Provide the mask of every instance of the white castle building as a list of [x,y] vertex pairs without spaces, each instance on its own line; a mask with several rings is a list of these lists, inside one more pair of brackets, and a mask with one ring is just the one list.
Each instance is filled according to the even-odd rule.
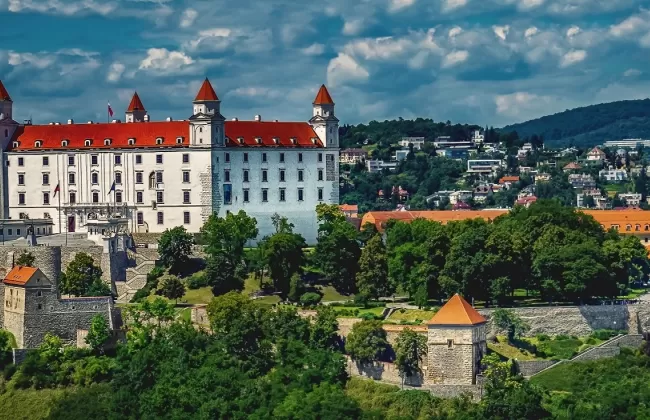
[[318,203],[338,203],[338,165],[339,153],[338,120],[335,116],[334,103],[325,86],[321,87],[313,103],[312,118],[307,122],[268,122],[256,115],[254,121],[227,120],[221,113],[221,102],[207,78],[192,103],[192,116],[184,120],[152,121],[136,92],[127,109],[124,122],[114,119],[112,123],[82,122],[52,123],[45,125],[20,124],[12,119],[12,99],[0,80],[0,137],[4,164],[0,180],[3,188],[0,203],[1,218],[53,219],[52,232],[86,232],[98,228],[97,218],[122,219],[130,232],[159,232],[181,225],[191,232],[198,232],[210,214],[244,211],[257,219],[260,238],[273,232],[271,217],[275,212],[287,217],[309,243],[315,243],[317,231],[315,208]]

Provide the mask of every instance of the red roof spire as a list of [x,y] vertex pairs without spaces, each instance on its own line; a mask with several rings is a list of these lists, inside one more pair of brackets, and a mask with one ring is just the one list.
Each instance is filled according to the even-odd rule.
[[313,103],[315,105],[334,105],[334,103],[325,85],[323,84],[320,88],[316,97]]
[[145,111],[145,108],[140,99],[137,93],[138,92],[135,92],[130,103],[128,107],[127,112],[141,111]]
[[207,77],[206,77],[194,101],[220,101],[216,93]]
[[11,99],[1,80],[0,81],[0,101],[11,101]]
[[459,294],[455,294],[433,317],[428,323],[428,325],[455,325],[464,326],[481,324],[488,321],[481,315],[464,299]]

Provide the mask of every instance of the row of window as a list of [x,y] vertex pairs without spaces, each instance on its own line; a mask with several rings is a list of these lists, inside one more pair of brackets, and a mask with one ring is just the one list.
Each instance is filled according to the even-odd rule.
[[[278,157],[280,163],[285,163],[285,152],[280,152]],[[249,153],[244,151],[242,159],[244,163],[249,162]],[[227,163],[231,162],[230,153],[226,152],[224,156],[225,162]],[[261,157],[263,163],[268,162],[268,157],[266,152],[264,152]],[[303,154],[301,151],[298,155],[298,162],[303,162]],[[323,154],[318,152],[318,162],[323,162]]]
[[[184,190],[182,193],[182,204],[191,204],[191,190]],[[50,205],[51,201],[51,197],[49,192],[42,192],[42,199],[43,205]],[[123,191],[114,191],[114,201],[117,203],[123,203]],[[144,204],[144,191],[136,191],[136,204]],[[156,191],[156,204],[164,204],[164,191]],[[18,205],[26,205],[26,193],[18,193]],[[69,192],[69,199],[68,203],[72,204],[76,204],[76,192]],[[92,192],[92,203],[99,203],[99,192]]]
[[[114,165],[122,165],[122,154],[114,154]],[[190,164],[190,153],[186,153],[182,155],[182,164]],[[68,166],[74,166],[76,162],[75,155],[68,155]],[[157,164],[163,164],[163,154],[157,154],[155,159]],[[98,165],[98,155],[91,155],[91,165]],[[42,156],[42,166],[49,166],[49,156]],[[135,155],[135,164],[142,164],[142,155],[138,154],[139,155]],[[18,166],[24,166],[24,157],[18,157]]]
[[[162,211],[158,211],[156,216],[158,225],[163,225],[164,223],[164,214]],[[186,224],[190,224],[191,219],[189,211],[185,211],[184,213],[183,211],[183,223]],[[138,212],[136,215],[137,224],[139,225],[143,225],[144,223],[144,216],[142,212]]]
[[[190,171],[182,171],[182,183],[190,183],[191,181]],[[99,174],[96,172],[91,172],[91,182],[94,186],[99,184]],[[122,184],[122,172],[114,172],[114,182],[118,185]],[[71,172],[72,173],[68,173],[68,185],[76,185],[76,174]],[[42,173],[42,185],[50,185],[50,178],[49,173]],[[163,172],[155,172],[155,183],[163,183]],[[136,172],[136,177],[135,184],[143,184],[143,172]],[[25,174],[19,172],[18,177],[18,185],[23,186],[25,185]],[[154,182],[151,182],[150,188],[154,188]]]
[[[286,178],[285,176],[286,170],[284,169],[279,169],[279,182],[285,182]],[[224,170],[224,182],[231,182],[231,170]],[[300,169],[297,172],[298,178],[298,182],[304,182],[304,170]],[[243,182],[249,182],[249,170],[243,170]],[[262,170],[262,182],[268,182],[268,170]],[[318,169],[318,181],[324,181],[324,174],[323,169]]]
[[[228,185],[224,185],[224,204],[232,204],[232,190],[231,185],[227,184]],[[286,202],[286,188],[278,188],[278,200],[281,202]],[[261,190],[261,202],[268,202],[269,198],[269,190],[265,188]],[[303,188],[297,188],[297,201],[305,201],[305,192]],[[250,189],[243,189],[243,202],[246,203],[250,201]],[[317,191],[318,200],[321,201],[323,200],[323,188],[318,188]]]

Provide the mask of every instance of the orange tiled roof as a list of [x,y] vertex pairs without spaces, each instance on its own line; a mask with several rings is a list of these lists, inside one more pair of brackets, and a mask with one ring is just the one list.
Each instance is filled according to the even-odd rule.
[[519,176],[503,176],[499,181],[500,184],[503,184],[507,182],[517,182],[520,180]]
[[194,101],[218,101],[219,99],[216,94],[211,84],[207,77],[203,83]]
[[[227,138],[229,147],[304,147],[315,148],[324,147],[318,136],[313,129],[312,126],[305,122],[275,122],[253,121],[225,121],[225,134]],[[239,143],[239,138],[243,139],[243,144]],[[278,144],[275,143],[274,138],[278,138]],[[257,143],[257,138],[261,140]],[[295,139],[295,144],[291,139]]]
[[6,276],[4,280],[4,284],[15,285],[25,285],[31,278],[35,274],[38,269],[36,268],[24,266],[15,266]]
[[318,105],[326,104],[333,105],[334,105],[334,103],[327,89],[324,84],[320,87],[320,88],[314,101],[313,104]]
[[8,93],[1,80],[0,81],[0,100],[3,101],[11,101],[11,99]]
[[508,212],[509,211],[501,208],[496,210],[488,210],[472,211],[470,210],[456,211],[441,210],[437,211],[380,211],[366,213],[363,217],[362,226],[369,222],[375,225],[379,232],[385,231],[385,224],[390,220],[394,220],[408,222],[421,218],[439,222],[443,224],[454,221],[462,221],[462,220],[479,218],[487,220],[491,220]]
[[581,169],[582,167],[581,165],[575,162],[571,162],[569,163],[562,168],[564,169]]
[[464,299],[459,294],[455,294],[433,317],[428,323],[428,325],[476,325],[488,322],[482,315],[481,315]]
[[343,204],[339,206],[342,211],[350,211],[357,212],[358,210],[358,205],[355,205]]
[[127,109],[127,112],[141,111],[145,111],[145,108],[140,99],[137,93],[138,92],[135,92],[129,105]]

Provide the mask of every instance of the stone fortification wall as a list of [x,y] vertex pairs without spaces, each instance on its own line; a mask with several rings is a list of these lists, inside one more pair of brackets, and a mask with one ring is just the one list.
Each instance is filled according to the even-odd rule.
[[[527,332],[526,336],[534,336],[538,334],[547,334],[553,336],[561,334],[580,336],[586,336],[598,329],[626,330],[633,334],[650,330],[650,304],[635,304],[633,305],[604,305],[560,307],[516,308],[511,309],[530,325],[531,329]],[[492,309],[478,310],[483,315],[489,319]],[[491,323],[488,323],[488,331],[491,331]]]
[[46,333],[54,334],[69,344],[77,344],[77,330],[89,330],[92,318],[98,313],[104,316],[112,330],[117,327],[113,321],[113,311],[112,297],[58,299],[53,295],[47,294],[40,310],[36,299],[27,299],[23,343],[21,347],[28,348],[38,347]]
[[556,360],[543,360],[521,361],[516,360],[515,363],[518,373],[525,377],[529,377],[546,369],[554,365],[559,362]]

